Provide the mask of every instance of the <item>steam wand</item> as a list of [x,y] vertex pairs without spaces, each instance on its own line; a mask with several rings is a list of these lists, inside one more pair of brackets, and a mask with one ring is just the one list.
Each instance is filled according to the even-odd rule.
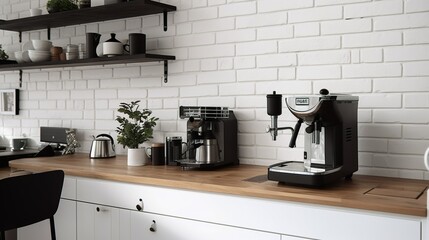
[[271,116],[271,126],[267,126],[266,132],[271,134],[273,142],[274,140],[275,142],[277,137],[279,129],[280,130],[291,130],[292,132],[292,136],[289,145],[289,147],[294,148],[296,144],[296,139],[302,122],[304,122],[300,119],[299,119],[295,126],[295,128],[289,127],[278,127],[278,116],[282,114],[282,95],[280,94],[276,94],[276,91],[273,91],[273,94],[268,94],[267,97],[267,114]]
[[277,116],[273,117],[272,115],[271,124],[272,127],[268,126],[266,130],[266,132],[271,134],[273,142],[274,141],[276,141],[276,138],[278,134],[278,131],[285,130],[291,130],[293,134],[294,133],[294,129],[291,127],[282,127],[278,128],[277,125]]

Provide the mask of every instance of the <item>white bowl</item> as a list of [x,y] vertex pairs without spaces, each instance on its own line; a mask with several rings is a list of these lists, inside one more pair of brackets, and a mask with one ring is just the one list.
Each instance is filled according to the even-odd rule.
[[24,62],[23,57],[23,52],[21,51],[16,51],[18,52],[14,52],[15,59],[18,63],[22,63]]
[[31,60],[29,56],[29,51],[27,50],[25,51],[23,51],[22,56],[23,61],[26,62],[31,62]]
[[36,62],[49,61],[51,57],[50,51],[42,51],[34,50],[30,50],[28,51],[29,55],[29,59],[30,58],[32,62]]
[[34,48],[32,42],[33,41],[29,41],[25,43],[24,42],[22,50],[24,51],[29,50],[34,50]]
[[47,40],[32,40],[32,44],[35,50],[44,51],[49,51],[52,46],[52,42]]

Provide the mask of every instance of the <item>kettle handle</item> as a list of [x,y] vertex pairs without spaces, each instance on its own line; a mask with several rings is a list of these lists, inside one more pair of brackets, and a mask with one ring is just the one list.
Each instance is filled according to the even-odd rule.
[[113,137],[108,134],[100,134],[95,137],[99,138],[97,137],[104,137],[102,136],[107,137],[111,140],[112,144],[113,145],[114,145],[114,141]]
[[426,152],[425,150],[424,159],[424,163],[427,170],[429,170],[429,148],[427,148]]

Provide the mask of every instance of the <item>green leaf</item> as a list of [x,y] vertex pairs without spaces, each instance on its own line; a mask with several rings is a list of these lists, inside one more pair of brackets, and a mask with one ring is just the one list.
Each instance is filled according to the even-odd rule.
[[117,111],[128,116],[126,117],[116,116],[116,120],[119,124],[116,130],[118,134],[117,140],[119,144],[122,144],[124,148],[126,147],[133,148],[137,148],[139,144],[143,143],[149,139],[153,138],[153,127],[156,126],[156,122],[159,118],[151,117],[152,111],[148,109],[139,110],[139,106],[140,100],[129,103],[120,103]]

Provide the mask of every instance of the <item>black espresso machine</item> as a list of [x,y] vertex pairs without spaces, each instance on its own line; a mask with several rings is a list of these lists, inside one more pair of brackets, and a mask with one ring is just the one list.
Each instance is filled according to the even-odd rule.
[[268,179],[285,183],[312,186],[323,186],[335,182],[342,178],[351,178],[354,172],[358,170],[357,116],[358,104],[358,97],[356,96],[341,94],[330,94],[328,90],[321,88],[319,95],[301,96],[296,96],[285,98],[286,104],[289,110],[298,120],[294,128],[288,127],[277,127],[277,117],[282,114],[282,95],[275,93],[267,95],[267,112],[271,117],[271,126],[266,130],[272,134],[272,139],[275,140],[279,130],[292,130],[292,137],[288,146],[294,148],[302,122],[305,124],[304,139],[304,150],[302,160],[281,162],[268,167]]
[[192,106],[180,106],[180,118],[184,119],[188,119],[187,124],[187,151],[186,158],[178,161],[183,169],[212,169],[227,165],[235,165],[239,164],[237,149],[237,120],[233,112],[226,107]]

